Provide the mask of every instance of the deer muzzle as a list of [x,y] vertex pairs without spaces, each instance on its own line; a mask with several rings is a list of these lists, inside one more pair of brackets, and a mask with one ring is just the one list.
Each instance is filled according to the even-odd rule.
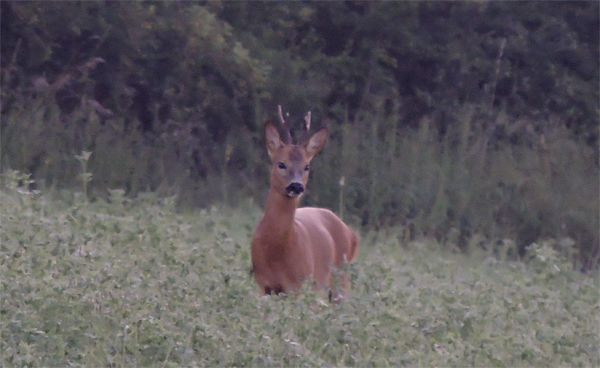
[[304,192],[304,185],[301,183],[297,182],[293,182],[284,189],[289,197],[296,197],[300,195]]

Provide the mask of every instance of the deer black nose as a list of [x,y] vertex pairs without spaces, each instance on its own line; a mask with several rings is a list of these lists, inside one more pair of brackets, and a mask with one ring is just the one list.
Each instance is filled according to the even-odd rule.
[[304,187],[302,183],[297,182],[293,182],[285,188],[287,194],[290,196],[294,197],[299,195],[303,193],[304,191]]

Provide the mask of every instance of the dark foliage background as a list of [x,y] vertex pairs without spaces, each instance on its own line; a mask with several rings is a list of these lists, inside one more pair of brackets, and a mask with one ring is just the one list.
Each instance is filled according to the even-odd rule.
[[598,103],[599,99],[598,1],[514,2],[192,2],[91,1],[73,2],[1,2],[1,168],[30,172],[38,186],[71,188],[80,184],[80,165],[74,157],[84,151],[93,151],[88,168],[92,175],[90,197],[105,197],[108,188],[124,188],[131,197],[141,191],[155,191],[162,195],[177,195],[181,207],[205,206],[218,202],[234,205],[249,196],[263,202],[268,184],[268,160],[262,141],[262,126],[281,103],[298,126],[306,110],[312,110],[315,125],[330,125],[331,139],[314,164],[306,204],[336,208],[348,221],[370,228],[404,227],[407,239],[426,234],[465,251],[486,238],[490,244],[508,237],[516,240],[515,256],[539,238],[571,238],[573,242],[561,242],[577,268],[597,268],[599,255]]

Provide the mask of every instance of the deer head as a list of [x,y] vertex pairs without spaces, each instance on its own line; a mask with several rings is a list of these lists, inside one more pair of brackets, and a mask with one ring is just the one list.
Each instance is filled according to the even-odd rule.
[[283,117],[281,106],[278,106],[278,115],[280,124],[285,132],[283,141],[277,129],[272,123],[267,123],[265,130],[265,136],[266,146],[273,163],[271,174],[271,188],[285,196],[293,198],[298,197],[303,194],[308,180],[309,170],[309,164],[311,160],[322,148],[327,138],[327,129],[323,128],[306,140],[310,126],[311,114],[309,111],[305,117],[303,132],[301,142],[293,145],[288,124]]

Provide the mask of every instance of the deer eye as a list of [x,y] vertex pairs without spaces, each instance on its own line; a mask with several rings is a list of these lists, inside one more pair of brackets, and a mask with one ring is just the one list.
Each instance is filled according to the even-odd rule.
[[309,165],[306,165],[304,169],[305,171],[309,171]]
[[278,164],[278,168],[281,169],[286,169],[286,165],[282,162],[279,162]]

